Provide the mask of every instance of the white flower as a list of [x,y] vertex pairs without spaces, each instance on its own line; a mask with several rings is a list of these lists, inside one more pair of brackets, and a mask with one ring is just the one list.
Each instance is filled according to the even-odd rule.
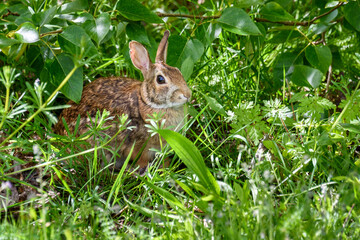
[[228,122],[232,122],[236,120],[237,118],[237,117],[233,111],[229,110],[227,112],[227,116],[225,117],[225,121]]

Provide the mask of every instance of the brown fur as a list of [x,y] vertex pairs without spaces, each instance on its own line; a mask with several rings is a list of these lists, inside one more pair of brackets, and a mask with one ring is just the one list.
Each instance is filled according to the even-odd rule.
[[[150,137],[147,129],[145,126],[147,118],[155,112],[160,112],[164,113],[165,127],[172,126],[181,126],[184,117],[183,104],[191,98],[191,92],[178,69],[165,64],[166,56],[160,54],[166,54],[168,31],[159,45],[157,60],[161,59],[154,64],[151,63],[146,49],[139,43],[132,41],[130,44],[130,55],[135,66],[141,70],[144,76],[144,82],[133,79],[121,77],[116,77],[100,78],[87,85],[84,89],[81,101],[78,105],[71,101],[69,103],[71,107],[63,110],[59,118],[59,122],[54,126],[54,131],[65,136],[66,132],[61,119],[65,119],[71,132],[73,131],[79,114],[81,118],[78,133],[82,134],[87,131],[90,124],[90,119],[88,119],[88,115],[93,118],[98,110],[101,112],[105,109],[109,111],[111,116],[115,116],[114,120],[119,116],[123,114],[127,114],[130,120],[130,126],[136,127],[134,129],[121,132],[110,145],[116,149],[123,142],[118,153],[122,156],[118,161],[117,165],[121,166],[123,161],[129,154],[132,144],[136,142],[134,150],[131,159],[135,158],[148,139],[149,140],[137,163],[142,168],[146,167],[149,162],[154,158],[154,153],[148,150],[151,148],[160,148],[158,137]],[[104,132],[112,137],[118,130],[115,121],[111,123],[111,127]],[[157,84],[156,77],[160,74],[166,78],[166,84]],[[95,144],[90,139],[90,144]]]

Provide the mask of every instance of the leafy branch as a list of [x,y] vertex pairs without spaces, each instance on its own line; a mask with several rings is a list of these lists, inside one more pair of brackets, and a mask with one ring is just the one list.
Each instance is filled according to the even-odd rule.
[[[299,22],[291,21],[273,21],[263,18],[255,18],[254,20],[257,22],[265,22],[274,23],[291,26],[308,26],[314,24],[316,20],[328,15],[344,4],[344,2],[339,2],[336,6],[327,12],[313,18],[312,20]],[[198,15],[183,14],[171,13],[159,13],[158,11],[157,15],[160,17],[179,17],[183,18],[202,19],[217,19],[221,17],[221,15],[206,16]]]

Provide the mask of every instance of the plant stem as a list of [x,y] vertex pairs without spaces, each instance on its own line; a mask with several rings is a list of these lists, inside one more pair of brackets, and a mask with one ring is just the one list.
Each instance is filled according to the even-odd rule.
[[350,105],[353,101],[354,96],[356,93],[360,85],[360,81],[359,81],[352,95],[351,96],[350,101],[348,101],[346,105],[336,120],[333,124],[329,132],[330,134],[332,131],[336,126],[347,110]]
[[0,143],[0,147],[4,145],[7,142],[18,132],[32,120],[40,113],[41,113],[54,96],[56,95],[58,91],[60,91],[63,86],[67,83],[70,78],[74,73],[78,67],[79,66],[74,66],[74,67],[64,79],[61,83],[57,88],[44,103],[45,104],[42,104],[36,112],[32,115],[22,124],[12,133],[2,142]]
[[0,130],[2,129],[3,125],[4,124],[8,113],[9,107],[10,90],[10,87],[7,83],[6,88],[6,93],[5,104],[5,108],[4,112],[0,125]]

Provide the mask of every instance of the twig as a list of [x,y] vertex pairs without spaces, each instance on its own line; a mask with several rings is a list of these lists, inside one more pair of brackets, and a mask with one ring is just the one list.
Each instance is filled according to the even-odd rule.
[[327,12],[313,18],[312,20],[300,22],[286,21],[271,21],[267,19],[259,18],[255,18],[255,21],[260,22],[267,22],[276,23],[284,25],[295,26],[308,26],[314,24],[315,21],[331,13],[344,4],[344,2],[339,2],[336,6]]
[[[312,20],[300,22],[288,21],[273,21],[263,18],[255,18],[254,20],[257,22],[263,22],[276,23],[284,25],[295,26],[308,26],[314,24],[315,21],[331,13],[344,4],[344,2],[339,2],[336,6],[327,12],[313,18]],[[194,15],[184,14],[164,13],[159,13],[158,11],[157,15],[160,17],[180,17],[198,19],[217,19],[221,17],[221,15],[208,16]]]
[[330,65],[328,71],[326,81],[326,89],[325,93],[326,91],[326,96],[330,95],[329,94],[329,88],[331,80],[332,69],[332,65]]
[[182,14],[166,13],[159,13],[158,11],[157,15],[160,17],[179,17],[200,19],[216,19],[221,17],[221,15],[207,16],[196,15]]
[[40,34],[40,38],[44,37],[48,35],[53,35],[54,34],[61,33],[64,31],[61,29],[53,31],[49,32],[45,32],[47,33]]
[[329,14],[334,11],[338,8],[344,4],[344,2],[339,2],[336,6],[327,12],[324,13],[318,16],[313,18],[310,22],[312,23],[321,18]]
[[342,235],[344,231],[350,216],[353,209],[355,205],[355,203],[353,203],[353,206],[352,204],[350,211],[349,209],[348,215],[344,221],[343,226],[342,232],[339,239],[341,240],[342,239]]
[[353,203],[353,206],[352,204],[350,211],[349,209],[348,215],[345,220],[343,224],[343,227],[344,229],[348,221],[352,211],[355,205],[355,203]]
[[9,16],[10,15],[16,16],[20,16],[20,14],[15,12],[16,13],[11,12],[8,8],[7,11],[9,11],[5,14],[3,14],[1,18],[5,18]]

